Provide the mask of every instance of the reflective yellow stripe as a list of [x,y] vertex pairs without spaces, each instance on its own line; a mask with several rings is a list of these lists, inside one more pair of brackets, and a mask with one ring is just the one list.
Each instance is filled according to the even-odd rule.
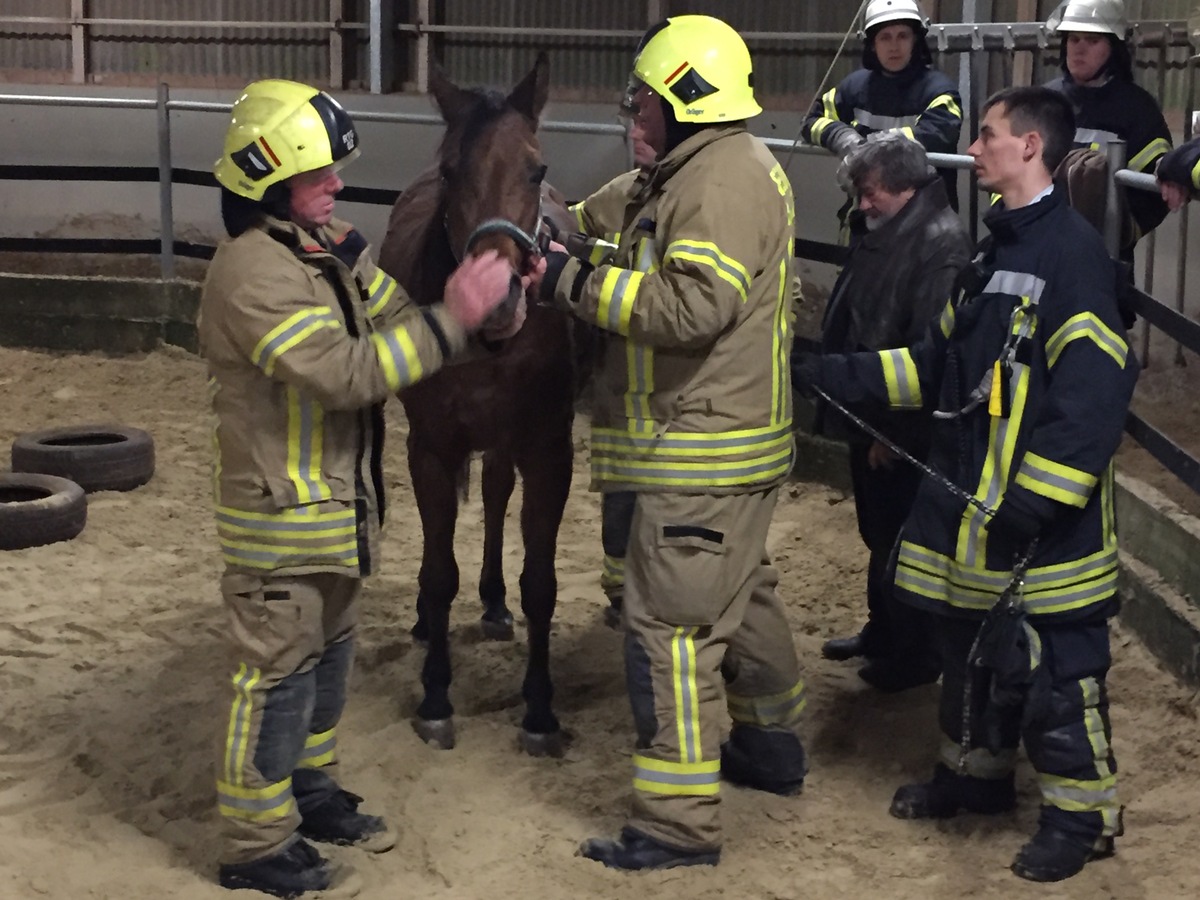
[[218,809],[222,816],[255,822],[272,821],[287,817],[296,810],[292,787],[291,776],[283,780],[260,788],[249,788],[223,781],[217,781]]
[[664,267],[672,260],[684,260],[709,267],[722,279],[737,289],[742,301],[746,301],[751,282],[751,277],[743,265],[720,250],[715,243],[704,241],[681,240],[672,242],[665,251],[663,262]]
[[225,781],[231,784],[239,785],[243,783],[243,774],[246,755],[248,751],[250,726],[254,692],[262,677],[261,669],[249,667],[242,662],[232,679],[235,695],[231,708],[226,741],[224,767]]
[[288,418],[287,427],[287,456],[286,467],[289,479],[292,483],[299,503],[304,504],[332,498],[332,490],[324,479],[322,470],[323,454],[323,428],[324,410],[319,404],[303,395],[294,387],[288,384],[286,392]]
[[296,766],[304,768],[316,768],[328,765],[335,761],[337,744],[336,729],[330,729],[321,733],[311,734],[306,737],[304,748]]
[[[1011,579],[1011,572],[971,567],[927,548],[905,541],[900,546],[895,584],[898,589],[961,609],[983,611],[989,609]],[[1073,561],[1027,570],[1023,597],[1026,609],[1031,614],[1047,614],[1080,608],[1110,598],[1116,591],[1118,571],[1117,553],[1115,546]]]
[[941,94],[934,98],[926,107],[926,111],[932,110],[937,108],[944,107],[956,118],[962,119],[963,116],[961,108],[951,94]]
[[699,629],[695,627],[676,628],[672,644],[672,679],[675,703],[676,728],[681,764],[697,764],[702,758],[702,748],[699,708],[699,692],[696,677],[696,652],[694,637]]
[[334,316],[330,307],[322,306],[308,308],[294,314],[266,334],[258,343],[251,354],[251,361],[268,376],[272,375],[279,358],[284,352],[295,346],[320,329],[327,328],[341,329],[342,325]]
[[909,350],[905,348],[878,352],[882,368],[890,406],[901,408],[920,408],[923,404],[922,394],[916,367]]
[[581,232],[587,232],[587,228],[584,216],[584,202],[580,202],[570,207],[569,211],[574,214],[578,227]]
[[720,773],[720,760],[675,763],[651,758],[640,754],[633,754],[634,770],[634,789],[653,794],[671,796],[689,795],[712,796],[719,793]]
[[829,119],[836,121],[840,121],[836,105],[836,87],[826,92],[822,98],[824,114]]
[[601,285],[596,316],[596,324],[605,329],[625,336],[629,336],[629,325],[638,289],[645,274],[641,272],[613,267],[607,271]]
[[769,483],[787,475],[792,465],[792,448],[790,444],[785,449],[764,458],[726,463],[703,462],[666,464],[657,462],[642,462],[601,456],[593,451],[592,476],[595,481],[613,483],[686,487],[721,486],[721,487]]
[[1085,506],[1098,480],[1096,476],[1048,459],[1027,451],[1015,478],[1016,483],[1036,493],[1065,504],[1081,508]]
[[789,418],[787,404],[790,398],[790,368],[788,360],[789,332],[788,315],[790,296],[790,281],[787,259],[781,259],[779,266],[779,283],[777,295],[774,326],[772,336],[772,387],[771,420],[773,424]]
[[729,711],[732,721],[743,724],[762,726],[777,726],[790,727],[796,724],[807,703],[805,683],[801,679],[789,690],[775,694],[759,697],[743,697],[727,691],[727,699]]
[[614,588],[624,585],[625,563],[624,557],[616,557],[606,554],[603,559],[601,577],[601,586],[608,588]]
[[1168,141],[1160,137],[1154,139],[1129,160],[1126,167],[1132,170],[1140,172],[1145,171],[1158,158],[1171,150],[1171,146]]
[[302,512],[287,510],[272,514],[249,513],[224,507],[217,507],[217,530],[225,562],[262,571],[297,565],[324,565],[350,568],[358,566],[357,519],[354,509],[320,512]]
[[1200,190],[1200,162],[1199,160],[1193,168],[1191,174],[1192,184],[1196,189]]
[[713,433],[684,433],[671,431],[660,434],[645,435],[609,428],[592,428],[592,450],[636,453],[643,457],[659,457],[669,459],[702,456],[724,456],[767,452],[791,443],[791,422],[765,427]]
[[1125,341],[1108,327],[1093,312],[1083,312],[1069,318],[1047,341],[1046,348],[1048,366],[1053,367],[1068,344],[1077,339],[1086,337],[1107,354],[1123,369],[1127,360],[1128,346]]
[[1089,780],[1079,780],[1039,773],[1037,777],[1044,802],[1048,805],[1070,812],[1097,812],[1118,807],[1116,789],[1116,776],[1111,774],[1105,777]]
[[424,372],[414,342],[404,327],[372,333],[371,339],[388,386],[390,390],[394,391],[418,381]]
[[377,270],[376,275],[368,289],[368,316],[374,318],[382,312],[395,294],[398,287],[397,282],[382,270]]
[[654,349],[628,340],[625,347],[626,354],[627,376],[629,388],[624,397],[626,415],[631,427],[642,433],[650,433],[655,426],[650,414],[650,395],[654,389]]
[[914,129],[908,126],[905,126],[897,130],[901,133],[907,138],[915,142],[916,141]]
[[948,339],[953,333],[955,322],[955,312],[953,302],[948,302],[944,308],[939,321],[939,326],[942,336]]

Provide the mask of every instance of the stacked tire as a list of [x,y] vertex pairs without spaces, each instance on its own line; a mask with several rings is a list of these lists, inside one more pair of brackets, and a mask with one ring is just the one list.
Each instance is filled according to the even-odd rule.
[[82,531],[87,517],[87,493],[99,491],[128,491],[144,484],[152,477],[156,461],[152,437],[142,429],[107,425],[84,425],[48,429],[19,435],[12,444],[12,472],[0,474],[0,550],[22,549],[72,539]]

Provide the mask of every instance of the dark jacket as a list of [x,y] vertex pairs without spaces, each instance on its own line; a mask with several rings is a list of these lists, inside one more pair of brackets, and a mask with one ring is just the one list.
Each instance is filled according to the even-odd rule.
[[[962,120],[961,100],[956,86],[945,74],[915,61],[906,69],[894,75],[862,68],[852,73],[839,84],[814,101],[802,127],[802,135],[808,143],[831,149],[836,145],[838,133],[850,129],[864,137],[877,131],[900,130],[921,144],[927,152],[957,153]],[[948,168],[941,172],[951,206],[957,209],[957,172]]]
[[[1072,103],[1076,119],[1075,146],[1103,150],[1111,140],[1120,139],[1126,141],[1127,169],[1153,174],[1159,159],[1171,149],[1171,134],[1158,104],[1148,92],[1131,82],[1115,77],[1100,87],[1079,86],[1066,74],[1048,83],[1046,87],[1064,94]],[[1155,228],[1167,216],[1167,206],[1158,194],[1139,190],[1126,190],[1129,211],[1136,226],[1131,243],[1121,249],[1123,258],[1131,259],[1133,243]]]
[[[822,323],[821,350],[827,353],[875,351],[917,344],[948,301],[957,272],[971,260],[972,245],[967,229],[949,206],[942,180],[934,176],[920,188],[894,218],[870,232],[860,211],[852,214],[852,241],[849,257],[834,286]],[[929,426],[927,413],[889,411],[881,409],[867,411],[867,419],[887,436],[921,457],[928,450]],[[815,431],[831,436],[848,435],[852,441],[870,441],[869,437],[846,424],[841,416],[819,404]]]
[[1195,191],[1200,190],[1200,137],[1195,137],[1163,156],[1157,170],[1157,176],[1160,181],[1171,182],[1188,187]]
[[[1118,568],[1112,461],[1119,442],[1138,370],[1116,307],[1116,271],[1097,232],[1055,192],[1037,202],[1016,210],[994,209],[984,219],[993,235],[978,288],[945,307],[940,322],[921,343],[907,349],[820,358],[817,382],[836,398],[853,403],[869,398],[900,408],[919,409],[931,401],[955,418],[936,420],[929,462],[953,483],[993,509],[1009,506],[1021,521],[1033,523],[1039,541],[1023,583],[1027,613],[1042,619],[1073,620],[1115,612]],[[895,586],[898,598],[942,614],[981,615],[1009,583],[1015,558],[1029,539],[995,527],[985,514],[928,477],[924,479],[901,537]],[[982,403],[971,405],[968,395],[981,387]]]

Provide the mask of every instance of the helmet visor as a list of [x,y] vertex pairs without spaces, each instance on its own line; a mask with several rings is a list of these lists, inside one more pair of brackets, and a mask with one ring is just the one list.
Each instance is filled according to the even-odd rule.
[[623,119],[631,119],[637,116],[640,111],[640,107],[636,97],[638,93],[645,84],[643,80],[635,74],[631,73],[621,99],[619,106],[618,116]]

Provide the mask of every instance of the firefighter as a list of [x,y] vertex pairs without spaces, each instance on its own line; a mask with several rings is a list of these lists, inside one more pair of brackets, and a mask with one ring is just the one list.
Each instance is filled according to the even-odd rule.
[[[342,167],[359,154],[359,137],[348,114],[327,94],[304,84],[271,79],[250,84],[235,103],[221,158],[214,164],[228,239],[217,248],[204,285],[198,326],[216,419],[214,473],[217,530],[225,566],[221,580],[232,654],[227,706],[218,724],[217,794],[225,841],[218,881],[228,889],[253,889],[285,898],[316,890],[352,897],[357,877],[325,860],[309,841],[358,846],[377,853],[392,848],[397,836],[382,818],[358,811],[361,798],[340,786],[338,722],[344,705],[361,579],[376,569],[384,510],[381,464],[383,403],[390,394],[439,368],[507,295],[512,270],[494,254],[466,261],[448,282],[444,303],[417,310],[394,280],[374,266],[363,235],[332,215]],[[519,314],[508,323],[495,323],[491,338],[519,327]]]
[[[939,717],[943,743],[932,781],[900,787],[889,810],[900,819],[941,819],[964,811],[994,815],[1016,806],[1013,772],[1019,740],[1037,774],[1042,800],[1037,831],[1011,864],[1015,874],[1034,881],[1056,881],[1076,875],[1089,860],[1112,854],[1121,827],[1105,680],[1111,662],[1107,621],[1118,609],[1113,463],[1138,370],[1117,307],[1118,273],[1097,232],[1067,204],[1051,175],[1069,150],[1075,127],[1070,104],[1062,94],[1039,86],[1001,90],[984,104],[979,138],[969,148],[980,184],[1002,198],[984,218],[990,233],[952,300],[921,342],[909,348],[846,355],[798,357],[792,369],[800,390],[816,385],[840,403],[882,402],[899,409],[933,405],[935,426],[929,462],[950,481],[925,477],[901,535],[894,589],[900,599],[931,613],[944,668]],[[988,612],[1006,594],[1002,616]]]
[[[1103,150],[1109,142],[1119,139],[1127,143],[1127,169],[1153,174],[1162,156],[1171,149],[1171,135],[1160,108],[1153,96],[1133,82],[1132,61],[1127,42],[1129,27],[1123,0],[1064,0],[1049,17],[1046,27],[1062,39],[1062,75],[1048,83],[1047,87],[1065,94],[1073,106],[1076,124],[1074,147]],[[1120,258],[1131,263],[1136,242],[1160,223],[1169,211],[1164,200],[1150,191],[1130,190],[1125,193],[1130,218],[1122,232]]]
[[[814,101],[802,127],[802,135],[809,144],[823,146],[841,160],[869,134],[881,131],[898,131],[921,144],[927,152],[957,153],[962,121],[961,101],[956,86],[946,75],[932,66],[932,57],[926,38],[930,22],[914,0],[870,0],[864,11],[862,66]],[[941,171],[951,207],[957,211],[957,174],[952,168]],[[844,221],[850,209],[849,203],[838,215]]]
[[[632,814],[618,839],[589,839],[580,848],[581,855],[624,870],[717,864],[723,839],[718,816],[721,778],[786,795],[800,790],[807,767],[798,729],[805,698],[793,641],[766,550],[766,538],[779,487],[791,468],[794,450],[788,364],[794,221],[793,195],[786,177],[765,146],[747,132],[745,121],[761,111],[753,95],[751,57],[739,34],[718,18],[686,14],[667,19],[647,31],[635,59],[629,102],[660,162],[639,178],[639,189],[626,210],[614,261],[596,266],[559,252],[549,252],[539,295],[608,332],[597,380],[591,440],[593,489],[637,493],[625,569],[624,625],[627,682],[636,728]],[[721,734],[727,714],[733,729]]]
[[1200,191],[1200,137],[1197,137],[1172,150],[1162,157],[1156,171],[1161,197],[1172,212],[1180,209]]

